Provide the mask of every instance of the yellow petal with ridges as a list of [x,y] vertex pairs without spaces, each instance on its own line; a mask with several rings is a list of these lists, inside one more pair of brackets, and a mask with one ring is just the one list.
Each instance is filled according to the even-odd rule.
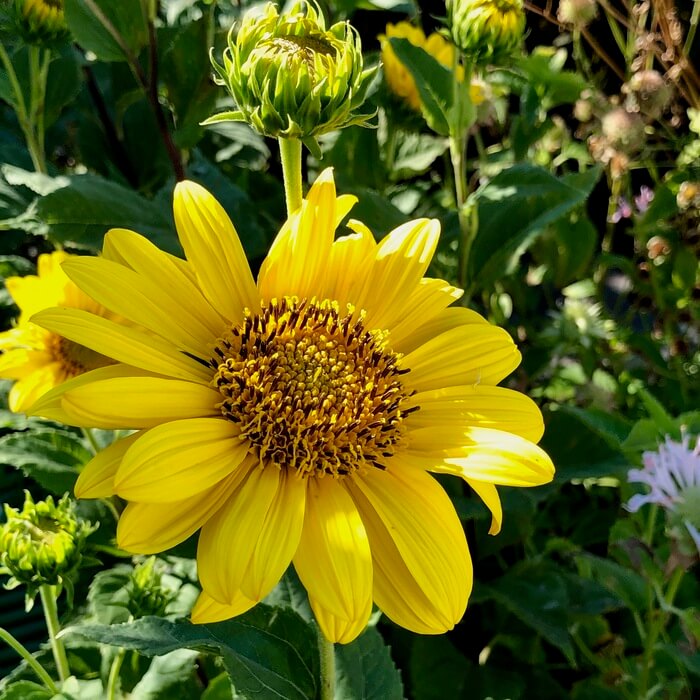
[[239,592],[230,603],[226,604],[220,603],[210,596],[203,590],[199,596],[194,606],[190,615],[191,621],[196,624],[209,624],[227,620],[242,614],[246,612],[254,606],[257,602],[249,599]]
[[501,485],[526,487],[542,485],[551,481],[554,475],[554,467],[548,455],[539,447],[530,441],[508,432],[485,428],[472,428],[462,431],[439,426],[411,430],[408,434],[408,447],[401,455],[401,460],[410,460],[415,467],[423,464],[423,468],[433,472],[451,474],[464,478]]
[[520,362],[520,354],[509,334],[501,328],[485,324],[475,324],[465,327],[458,327],[439,335],[400,359],[398,365],[411,370],[405,377],[405,384],[415,391],[423,391],[451,386],[471,384],[495,385],[513,371]]
[[402,301],[401,312],[396,321],[390,328],[390,342],[393,347],[398,347],[405,338],[409,337],[421,326],[439,314],[447,307],[463,295],[463,290],[453,286],[440,279],[423,278],[413,290],[408,298]]
[[[274,241],[266,258],[261,267],[258,282],[261,297],[265,300],[295,295],[301,298],[311,298],[318,295],[325,275],[325,269],[337,225],[337,202],[335,185],[331,169],[326,169],[316,179],[303,202],[301,208],[292,214]],[[347,200],[343,200],[341,212],[347,208]]]
[[61,407],[70,418],[71,425],[104,429],[126,429],[149,428],[172,421],[190,418],[218,417],[222,414],[216,406],[221,400],[221,394],[210,387],[195,383],[157,377],[133,377],[92,382],[63,393]]
[[114,485],[114,477],[125,453],[142,434],[139,432],[125,438],[119,439],[97,453],[84,467],[79,475],[74,488],[75,497],[90,499],[107,498],[115,494]]
[[191,317],[197,317],[213,337],[218,337],[228,325],[221,315],[212,307],[193,280],[172,257],[164,253],[146,238],[134,232],[124,229],[112,229],[105,235],[105,246],[109,246],[129,267],[139,274],[148,277],[159,286],[167,290],[173,301]]
[[363,608],[358,610],[358,614],[349,620],[334,615],[326,610],[310,594],[309,601],[317,622],[325,638],[332,643],[348,644],[356,639],[366,629],[372,608],[372,599],[371,594],[366,600]]
[[18,380],[12,387],[8,395],[8,404],[11,411],[28,413],[35,403],[51,389],[62,381],[63,377],[60,363],[54,362],[36,369],[30,374]]
[[523,394],[506,388],[487,386],[455,386],[419,392],[406,399],[402,406],[402,410],[420,407],[406,418],[406,426],[411,429],[418,428],[430,428],[437,425],[458,429],[476,427],[490,428],[513,433],[533,442],[540,441],[544,431],[544,425],[540,409],[530,398]]
[[451,629],[462,617],[472,586],[471,560],[462,528],[450,500],[435,480],[419,471],[402,471],[400,466],[393,473],[370,470],[360,478],[353,479],[349,488],[360,513],[368,535],[373,558],[373,594],[375,602],[388,617],[401,626],[421,634],[439,634]]
[[151,503],[169,503],[185,499],[212,486],[234,471],[244,459],[250,446],[238,437],[238,429],[230,422],[222,418],[196,418],[174,421],[160,425],[146,432],[127,452],[115,477],[115,491],[120,497],[133,501]]
[[395,351],[407,354],[422,346],[426,343],[446,332],[460,327],[471,326],[475,324],[490,325],[486,319],[475,311],[463,307],[451,306],[439,313],[434,317],[413,330],[411,334],[399,340],[393,339],[392,346]]
[[258,602],[274,587],[288,566],[298,545],[304,518],[305,482],[294,474],[289,474],[272,466],[252,470],[247,480],[233,495],[219,513],[205,525],[200,536],[197,556],[199,575],[204,589],[217,600],[225,603],[239,591]]
[[169,290],[158,285],[149,277],[140,275],[133,270],[106,259],[85,256],[68,260],[63,266],[66,273],[82,290],[107,308],[175,344],[176,348],[199,356],[217,338],[197,316],[179,307]]
[[206,367],[201,363],[179,351],[169,342],[159,337],[114,322],[79,309],[67,309],[46,309],[33,316],[31,321],[51,331],[113,359],[155,373],[198,382],[209,383],[213,375],[213,370]]
[[175,220],[179,238],[188,260],[194,268],[200,287],[212,306],[230,322],[237,323],[242,320],[244,309],[258,310],[259,297],[251,271],[237,233],[229,217],[221,205],[206,189],[189,180],[176,184],[173,207]]
[[171,548],[184,541],[204,525],[226,502],[248,473],[252,462],[247,458],[230,474],[217,483],[201,492],[179,501],[164,503],[129,503],[121,515],[117,530],[117,542],[121,548],[134,553],[149,554],[161,552]]
[[361,518],[352,499],[340,481],[328,477],[308,479],[305,516],[301,539],[293,560],[295,568],[310,597],[332,616],[351,622],[364,615],[372,596],[372,568],[370,546]]
[[367,269],[364,285],[355,302],[357,308],[366,310],[366,327],[371,328],[391,328],[401,316],[405,302],[423,277],[431,260],[439,239],[440,225],[438,220],[418,219],[406,223],[393,230],[377,246],[374,263]]

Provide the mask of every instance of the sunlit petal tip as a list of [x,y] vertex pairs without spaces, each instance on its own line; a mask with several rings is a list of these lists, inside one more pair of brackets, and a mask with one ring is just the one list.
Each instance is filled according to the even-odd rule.
[[220,622],[237,616],[245,612],[254,606],[257,602],[246,598],[240,591],[230,603],[225,604],[219,602],[202,590],[191,612],[190,618],[193,623],[198,624],[204,624]]

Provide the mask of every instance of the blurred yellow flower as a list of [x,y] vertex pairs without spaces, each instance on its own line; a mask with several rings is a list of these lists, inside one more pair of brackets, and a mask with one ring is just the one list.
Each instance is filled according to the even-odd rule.
[[61,263],[72,257],[60,251],[42,255],[37,259],[38,275],[6,278],[5,286],[21,311],[16,327],[0,334],[0,377],[17,380],[9,392],[9,406],[12,411],[24,412],[44,393],[68,379],[87,371],[113,363],[110,359],[83,346],[68,340],[55,333],[44,330],[29,320],[31,316],[40,310],[56,306],[63,306],[81,309],[101,316],[107,313],[101,305],[95,302],[70,281],[61,268]]
[[[420,96],[414,79],[411,73],[395,54],[389,39],[394,38],[405,38],[413,45],[422,48],[442,65],[452,69],[454,60],[455,46],[438,33],[433,33],[426,37],[422,29],[404,21],[396,24],[387,24],[385,34],[379,36],[381,44],[381,55],[386,82],[392,92],[400,98],[406,101],[410,107],[416,111],[420,111],[421,107]],[[483,90],[475,83],[471,83],[470,88],[470,96],[473,104],[478,105],[482,103],[484,98]],[[464,76],[464,69],[460,64],[457,68],[458,79],[463,82]]]
[[77,258],[64,265],[68,275],[98,302],[152,332],[152,336],[78,309],[46,310],[35,316],[36,323],[133,367],[117,364],[77,377],[41,399],[32,412],[73,425],[140,430],[99,453],[80,474],[75,493],[82,498],[99,498],[117,494],[128,502],[118,524],[117,541],[125,550],[147,554],[166,550],[201,529],[196,560],[203,593],[193,612],[194,622],[209,622],[240,614],[265,597],[293,562],[325,637],[334,642],[349,643],[366,627],[373,600],[392,621],[418,633],[435,634],[449,630],[462,618],[472,586],[472,567],[464,531],[450,499],[430,472],[462,476],[492,511],[491,533],[499,530],[503,513],[495,485],[534,486],[552,480],[553,463],[536,444],[544,429],[539,409],[526,395],[495,386],[519,364],[520,355],[508,333],[464,307],[449,308],[463,292],[442,280],[424,277],[439,240],[439,222],[422,218],[399,226],[378,243],[366,225],[350,220],[351,234],[335,239],[335,231],[356,201],[352,196],[337,197],[331,170],[325,170],[275,239],[255,282],[235,230],[220,204],[200,185],[182,181],[175,189],[174,217],[187,261],[175,261],[136,233],[121,230],[108,233],[102,258]]

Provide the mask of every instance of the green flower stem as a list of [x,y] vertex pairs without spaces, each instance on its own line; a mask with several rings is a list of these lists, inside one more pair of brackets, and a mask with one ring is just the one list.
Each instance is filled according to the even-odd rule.
[[648,693],[650,674],[656,643],[666,626],[669,616],[667,609],[672,608],[679,586],[686,571],[680,566],[674,570],[665,593],[660,601],[664,610],[654,610],[650,616],[649,631],[645,639],[640,680],[639,697],[647,697]]
[[70,675],[70,670],[64,646],[61,640],[57,636],[60,630],[56,601],[56,587],[45,584],[40,587],[40,593],[51,646],[59,677],[62,682],[65,682]]
[[22,657],[29,667],[33,670],[49,691],[55,695],[59,693],[59,689],[48,673],[22,644],[12,635],[5,629],[0,627],[0,639],[4,641]]
[[301,166],[302,144],[299,139],[289,138],[278,138],[283,172],[286,203],[288,216],[292,214],[302,206],[302,170]]
[[89,428],[82,428],[81,430],[84,436],[88,442],[94,455],[101,451],[101,449],[91,429]]
[[[21,129],[24,135],[26,143],[35,171],[46,174],[47,169],[43,147],[38,140],[34,125],[32,121],[32,112],[27,107],[24,96],[11,60],[1,42],[0,44],[0,60],[7,74],[15,99],[14,109]],[[31,71],[31,53],[30,55],[30,79],[32,83],[31,89],[32,107],[37,88],[34,84],[33,75]]]
[[320,696],[320,700],[334,700],[335,694],[335,664],[334,645],[325,638],[320,628],[318,631],[318,637],[320,660],[320,677],[321,681]]
[[126,649],[121,648],[117,653],[111,665],[106,692],[107,700],[116,700],[118,691],[120,671],[126,655]]

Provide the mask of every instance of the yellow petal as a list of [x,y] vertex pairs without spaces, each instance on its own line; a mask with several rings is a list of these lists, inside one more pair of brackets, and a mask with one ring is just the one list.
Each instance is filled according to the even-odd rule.
[[352,481],[350,487],[369,537],[374,567],[374,599],[386,615],[402,626],[421,633],[440,633],[450,629],[462,618],[472,586],[471,559],[462,527],[450,500],[438,483],[426,473],[417,470],[393,469],[385,471],[370,469]]
[[33,322],[47,329],[106,356],[130,365],[159,374],[172,376],[177,378],[210,383],[214,371],[176,349],[171,343],[163,339],[78,309],[47,309],[33,316]]
[[151,503],[168,503],[185,499],[212,486],[234,471],[242,462],[248,452],[249,444],[238,437],[238,429],[230,422],[222,418],[197,418],[173,421],[153,428],[144,434],[127,452],[115,477],[115,491],[120,497],[133,501]]
[[143,554],[150,554],[165,551],[184,541],[199,529],[220,509],[246,476],[252,464],[250,460],[245,460],[241,465],[221,481],[199,493],[179,501],[164,503],[129,503],[121,515],[117,530],[117,541],[120,547],[128,551]]
[[260,301],[253,277],[237,233],[229,217],[221,205],[206,189],[191,181],[177,183],[174,195],[174,215],[179,238],[188,260],[194,268],[201,289],[213,307],[229,321],[235,323],[242,321],[245,307],[255,311],[259,306]]
[[127,229],[112,229],[105,235],[105,245],[129,267],[139,274],[149,278],[159,286],[167,290],[173,301],[191,317],[197,317],[213,337],[218,337],[228,325],[221,315],[217,312],[205,298],[199,288],[176,260],[159,249],[144,237]]
[[368,603],[371,608],[372,590],[372,568],[369,542],[361,519],[353,500],[338,480],[329,477],[308,479],[305,517],[301,539],[293,560],[295,568],[310,597],[330,615],[352,623],[367,612]]
[[492,520],[489,531],[489,535],[496,535],[500,532],[503,519],[503,513],[500,498],[496,487],[492,484],[471,479],[464,479],[467,483],[479,496],[492,513]]
[[69,425],[107,429],[127,429],[148,428],[179,419],[211,417],[221,417],[221,411],[216,407],[222,398],[220,392],[201,384],[157,377],[132,377],[96,381],[63,393],[61,407],[69,417]]
[[75,497],[80,498],[92,499],[101,498],[107,498],[115,494],[114,485],[114,477],[124,455],[134,442],[140,437],[142,433],[136,433],[130,436],[115,441],[107,447],[99,452],[86,464],[78,477],[74,489]]
[[63,380],[61,367],[59,363],[53,362],[37,369],[23,378],[19,379],[11,388],[8,397],[8,404],[11,411],[16,412],[24,412],[30,415],[30,411],[38,400]]
[[541,412],[533,400],[521,393],[501,387],[483,386],[456,386],[420,392],[408,398],[402,406],[402,410],[420,407],[406,418],[406,426],[410,428],[429,428],[437,425],[458,428],[485,427],[516,434],[533,442],[540,441],[544,431],[544,425]]
[[470,309],[452,306],[444,310],[415,329],[409,334],[400,339],[392,339],[392,346],[395,351],[407,354],[415,350],[440,335],[459,327],[470,326],[475,324],[490,325],[486,319],[476,312]]
[[249,599],[240,592],[235,596],[231,603],[225,604],[220,603],[210,596],[203,590],[199,596],[192,610],[190,617],[192,622],[196,624],[203,624],[214,623],[230,619],[246,612],[254,606],[256,602]]
[[451,386],[471,384],[495,385],[516,368],[520,361],[520,354],[508,333],[504,330],[495,326],[483,324],[473,324],[468,326],[458,327],[441,334],[403,357],[399,363],[401,367],[411,369],[404,379],[407,386],[416,391],[423,391]]
[[356,307],[367,311],[366,324],[367,328],[390,328],[401,316],[406,301],[420,282],[431,260],[439,238],[440,226],[438,220],[418,219],[406,223],[390,232],[378,245],[374,262],[366,272],[365,283],[355,303]]
[[374,258],[376,246],[372,233],[363,225],[356,221],[358,232],[345,236],[339,237],[332,245],[327,262],[324,284],[318,296],[337,301],[343,310],[348,303],[354,303],[359,290],[363,285],[367,267]]
[[452,303],[463,295],[463,290],[455,287],[440,279],[423,278],[406,299],[402,301],[402,307],[395,323],[390,329],[390,342],[393,347],[398,347],[403,339],[413,334],[417,329],[436,316]]
[[238,591],[259,602],[274,587],[288,566],[298,546],[304,517],[305,482],[294,474],[290,475],[272,465],[263,468],[253,469],[246,481],[214,518],[207,522],[200,536],[197,557],[200,580],[205,590],[221,603],[231,600]]
[[[318,177],[310,189],[299,210],[291,215],[273,243],[260,271],[258,281],[261,297],[266,300],[295,295],[301,298],[311,298],[319,295],[325,274],[325,269],[337,225],[337,203],[335,185],[331,169],[326,169]],[[346,208],[347,200],[342,200],[341,211]]]
[[313,597],[309,596],[309,601],[317,622],[325,638],[332,643],[346,644],[355,640],[366,628],[372,608],[371,594],[364,606],[353,619],[348,620],[334,615],[323,608]]
[[[105,259],[85,256],[72,258],[62,265],[66,273],[82,290],[110,310],[148,329],[175,344],[177,348],[199,356],[218,337],[213,334],[197,315],[177,304],[168,287],[163,288],[149,277],[140,275],[131,269]],[[181,289],[174,296],[179,296],[184,293]]]
[[425,468],[431,471],[456,475],[468,479],[509,486],[536,486],[550,482],[554,474],[554,467],[548,455],[539,447],[530,441],[519,436],[499,430],[484,428],[470,428],[464,431],[435,426],[413,430],[409,434],[409,447],[402,455],[401,459],[411,459],[416,456],[415,467],[422,460]]

